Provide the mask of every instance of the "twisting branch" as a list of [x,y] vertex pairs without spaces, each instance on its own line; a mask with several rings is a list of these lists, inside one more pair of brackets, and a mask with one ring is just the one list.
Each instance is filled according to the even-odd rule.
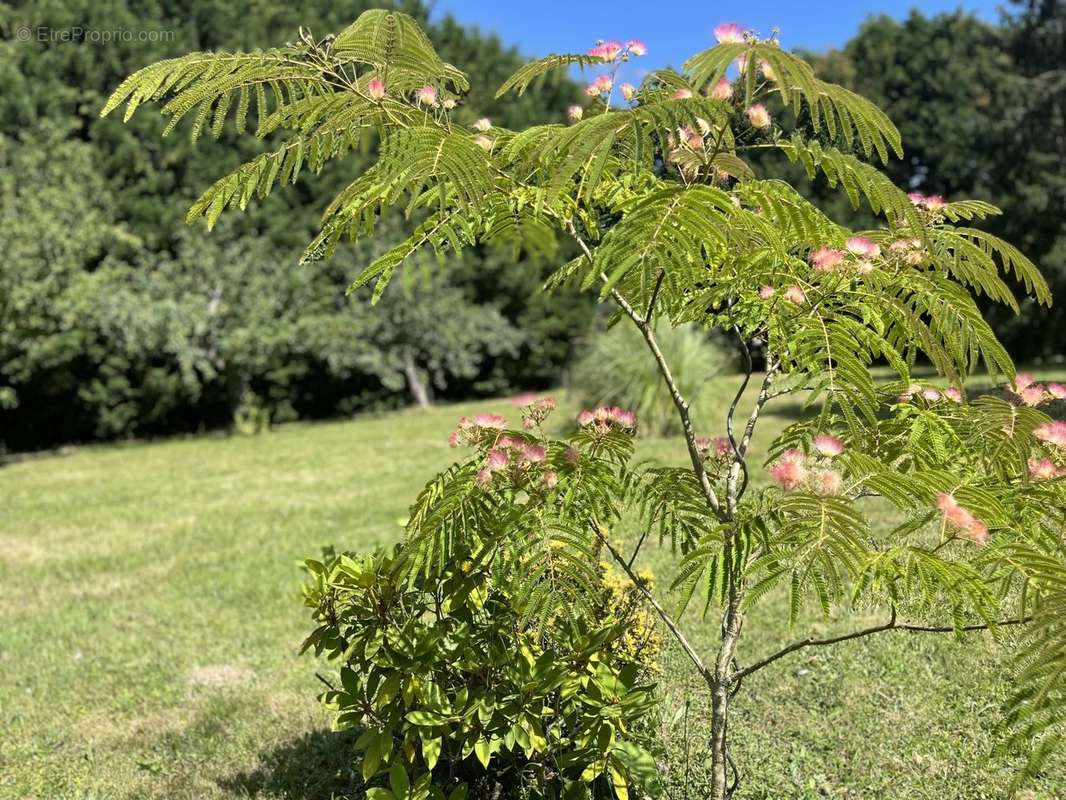
[[824,639],[816,639],[809,637],[791,644],[775,653],[733,674],[732,680],[736,682],[789,654],[806,647],[825,646],[860,638],[882,632],[893,630],[916,632],[947,633],[980,631],[1000,627],[1025,624],[1032,621],[1032,616],[1004,620],[991,623],[970,625],[957,628],[950,626],[926,626],[902,623],[898,624],[894,608],[890,619],[885,623],[838,636]]
[[714,673],[706,665],[671,616],[642,581],[637,576],[625,558],[610,542],[600,529],[595,520],[589,518],[589,525],[603,546],[607,548],[614,561],[618,564],[645,599],[650,604],[678,642],[699,673],[710,686],[714,680]]
[[[611,289],[610,294],[614,301],[639,329],[655,359],[660,373],[666,383],[682,423],[683,431],[693,469],[705,498],[716,516],[722,517],[721,504],[712,486],[696,444],[696,438],[691,419],[688,402],[681,393],[658,343],[651,326],[616,289]],[[579,234],[572,220],[566,219],[563,223],[572,237],[582,250],[590,265],[594,263],[593,255],[587,244]],[[606,283],[608,279],[606,275],[601,273],[601,279]],[[649,319],[654,309],[649,305],[648,315]]]

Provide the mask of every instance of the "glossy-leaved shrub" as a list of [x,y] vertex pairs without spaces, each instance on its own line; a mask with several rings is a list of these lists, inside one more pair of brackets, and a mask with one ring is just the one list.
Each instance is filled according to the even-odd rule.
[[[544,440],[535,417],[518,432],[496,417],[464,421],[454,439],[474,454],[432,481],[414,507],[401,550],[403,586],[446,580],[468,559],[508,596],[516,620],[511,644],[589,628],[602,590],[601,555],[628,576],[707,688],[710,800],[733,797],[744,775],[730,748],[730,706],[748,678],[801,650],[864,637],[953,634],[964,644],[970,631],[1011,632],[1017,656],[1003,664],[1014,680],[998,733],[1002,756],[1025,755],[1023,775],[1038,771],[1053,752],[1066,723],[1066,566],[1062,544],[1066,503],[1066,424],[1046,413],[1066,387],[1038,385],[1020,374],[982,316],[978,299],[1028,311],[1052,300],[1044,279],[1018,248],[978,227],[999,210],[984,201],[907,195],[877,167],[904,152],[897,128],[874,104],[827,81],[777,41],[727,23],[714,29],[717,44],[689,58],[681,71],[651,70],[639,86],[616,83],[622,64],[647,52],[642,41],[600,42],[586,53],[549,55],[518,70],[498,91],[523,93],[555,69],[579,66],[598,73],[567,117],[519,130],[500,128],[462,105],[468,82],[461,69],[442,61],[414,20],[400,13],[375,9],[335,35],[251,53],[196,53],[144,67],[118,87],[103,112],[163,99],[172,128],[188,115],[194,137],[253,122],[259,136],[277,136],[277,148],[223,176],[194,203],[187,216],[208,222],[374,139],[378,159],[331,202],[304,260],[328,258],[342,238],[372,236],[383,209],[402,205],[413,220],[410,237],[367,265],[354,287],[372,284],[376,300],[414,253],[500,245],[548,254],[565,238],[578,253],[547,282],[593,288],[636,331],[672,399],[689,462],[683,467],[630,464],[635,414],[615,406],[587,410],[566,442]],[[746,370],[724,421],[696,424],[655,331],[688,324],[734,337]],[[796,624],[805,605],[837,618],[880,609],[884,621],[835,637],[801,636],[775,653],[749,653],[742,633],[747,612],[773,592],[789,598],[783,626]],[[780,176],[756,174],[747,156],[761,149],[777,153],[871,210],[880,224],[858,232],[835,223]],[[803,401],[811,412],[770,444],[767,476],[748,461],[764,413],[782,398]],[[634,570],[644,546],[658,542],[677,556],[668,597],[644,584]],[[625,793],[638,784],[600,758],[562,790]],[[1002,386],[1001,396],[970,396],[966,383],[978,371]],[[394,792],[438,785],[425,771],[413,783],[394,762]],[[708,625],[716,643],[704,653],[685,632],[693,625]],[[753,346],[763,354],[764,369],[746,402]],[[454,747],[468,747],[470,733],[456,727]],[[935,377],[917,380],[914,365],[929,366]]]
[[[377,776],[387,773],[388,784],[367,789],[372,800],[518,796],[581,798],[656,794],[658,788],[654,755],[654,672],[661,639],[633,584],[598,561],[599,547],[583,552],[582,573],[599,590],[583,597],[583,613],[533,626],[526,611],[545,601],[518,595],[529,583],[511,572],[531,568],[522,557],[521,538],[544,535],[565,543],[564,509],[590,511],[585,476],[612,481],[619,461],[631,453],[627,433],[615,433],[609,441],[557,442],[528,431],[504,431],[499,417],[465,421],[456,435],[478,453],[430,485],[412,509],[407,541],[390,554],[336,555],[304,562],[309,578],[303,593],[317,626],[303,646],[340,663],[337,682],[321,698],[336,714],[336,728],[362,731],[356,743],[363,778],[373,784]],[[423,559],[443,556],[446,550],[424,546],[448,528],[440,515],[471,514],[481,518],[480,533],[433,565]],[[517,541],[513,547],[501,547],[489,530],[506,524]],[[526,420],[541,420],[548,409],[543,402],[529,408]],[[544,581],[553,581],[555,566],[548,560],[540,567]],[[451,497],[446,511],[439,506],[442,493]],[[484,473],[485,460],[493,464],[491,475]]]
[[[609,329],[595,332],[581,344],[576,360],[568,372],[567,389],[584,406],[618,406],[633,410],[640,418],[640,435],[665,436],[681,433],[681,426],[669,389],[662,381],[655,359],[647,352],[640,332],[630,325],[616,325]],[[699,423],[713,408],[714,397],[704,391],[709,385],[708,378],[731,368],[730,355],[699,326],[692,324],[677,327],[661,324],[656,330],[656,338],[664,357],[669,361],[678,388],[690,402],[692,417]]]

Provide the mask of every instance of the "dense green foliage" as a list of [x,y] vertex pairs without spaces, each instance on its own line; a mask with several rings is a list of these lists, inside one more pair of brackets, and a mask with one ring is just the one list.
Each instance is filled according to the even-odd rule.
[[[274,146],[224,130],[220,144],[209,137],[190,143],[191,118],[174,130],[165,148],[144,148],[165,126],[157,119],[100,119],[97,111],[121,77],[148,60],[194,51],[285,44],[304,26],[319,35],[355,17],[373,2],[261,3],[254,14],[215,0],[199,0],[179,8],[144,2],[61,0],[0,10],[0,23],[9,31],[28,25],[34,39],[5,41],[0,124],[5,256],[0,277],[0,448],[24,449],[83,439],[155,434],[227,426],[247,395],[256,398],[273,421],[347,413],[433,395],[454,398],[555,382],[592,303],[572,292],[569,313],[546,317],[535,291],[550,266],[484,246],[449,260],[444,272],[432,260],[383,301],[392,312],[380,316],[342,293],[364,264],[401,235],[402,214],[388,214],[373,245],[343,248],[332,262],[294,269],[304,243],[315,233],[324,200],[367,164],[376,140],[359,138],[337,171],[319,175],[305,165],[290,192],[257,202],[253,215],[222,225],[208,241],[185,233],[181,209],[222,172]],[[497,102],[490,95],[520,60],[498,42],[446,19],[429,30],[440,49],[477,64],[464,120],[486,112],[507,125],[562,113],[575,88],[563,78],[539,94]],[[48,35],[76,29],[154,34],[98,41],[61,41]],[[251,129],[261,124],[254,103],[247,113]],[[426,10],[412,2],[406,8],[425,22]]]
[[[102,113],[164,99],[167,115],[193,113],[217,135],[234,106],[239,127],[250,86],[270,85],[270,123],[288,131],[279,159],[251,161],[218,180],[189,210],[213,225],[227,209],[242,208],[253,193],[267,194],[306,157],[316,167],[345,154],[353,127],[378,131],[383,141],[377,160],[336,197],[304,256],[309,263],[331,256],[342,241],[372,238],[380,210],[401,205],[421,212],[408,239],[367,265],[351,289],[371,285],[378,302],[412,255],[426,248],[445,253],[503,238],[530,252],[554,250],[556,238],[572,239],[580,254],[554,274],[549,285],[594,286],[638,330],[674,401],[691,465],[683,469],[630,466],[635,414],[612,406],[581,413],[577,431],[564,441],[547,440],[539,427],[554,404],[545,400],[523,408],[523,434],[494,414],[461,421],[451,444],[475,448],[475,455],[434,478],[412,508],[398,571],[415,592],[421,580],[446,581],[468,558],[511,598],[521,631],[587,630],[600,588],[594,557],[604,551],[631,579],[703,679],[710,704],[710,798],[733,797],[742,778],[730,751],[729,708],[745,678],[798,650],[893,631],[962,633],[1030,625],[1003,730],[1004,752],[1036,739],[1026,771],[1040,770],[1063,727],[1061,672],[1039,666],[1064,647],[1057,612],[1066,579],[1060,544],[1066,499],[1066,426],[1040,409],[1066,394],[1066,386],[1039,386],[1020,374],[976,306],[979,296],[1019,312],[1010,278],[1036,303],[1050,305],[1051,293],[1035,265],[1011,244],[969,223],[1001,213],[988,202],[907,195],[877,168],[903,153],[900,133],[880,108],[845,88],[822,81],[805,61],[732,24],[715,29],[719,44],[688,59],[683,72],[655,71],[612,107],[612,84],[620,62],[640,55],[640,43],[596,48],[605,70],[589,88],[590,104],[568,127],[553,122],[516,131],[497,126],[461,127],[450,113],[468,84],[464,74],[441,58],[411,16],[371,10],[330,39],[263,53],[190,55],[144,67],[117,87]],[[728,332],[764,348],[767,372],[745,423],[734,401],[725,419],[726,438],[699,437],[656,333],[656,322]],[[837,639],[804,639],[743,667],[740,646],[745,615],[776,587],[788,587],[790,624],[812,603],[827,617],[850,606],[884,608],[888,620]],[[696,596],[721,614],[717,651],[707,661],[631,567],[652,531],[679,556],[673,587],[682,612]],[[756,177],[745,157],[750,151],[774,150],[870,209],[878,226],[858,232],[834,222],[785,181]],[[751,491],[747,452],[767,404],[802,389],[814,415],[785,429],[771,449],[773,488]],[[522,92],[538,77],[589,56],[553,55],[520,69],[498,92]],[[1005,385],[1006,398],[966,399],[966,380],[981,369]],[[625,558],[608,534],[629,520],[643,529],[634,555]],[[899,524],[875,527],[863,506],[874,497],[893,507]],[[950,386],[917,383],[911,369],[921,356]],[[762,99],[785,106],[796,119],[787,134],[777,127]],[[880,357],[895,376],[879,386],[870,368]],[[394,794],[411,785],[403,768],[392,780]],[[581,774],[586,783],[608,767]]]

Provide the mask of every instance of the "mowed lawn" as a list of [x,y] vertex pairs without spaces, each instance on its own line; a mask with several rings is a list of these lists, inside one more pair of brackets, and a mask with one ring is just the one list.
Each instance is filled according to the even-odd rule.
[[[295,798],[315,800],[363,795],[352,773],[352,737],[329,733],[329,716],[317,707],[316,660],[295,653],[307,629],[307,615],[298,600],[298,561],[328,545],[357,550],[397,541],[408,505],[424,482],[457,456],[445,443],[458,415],[490,410],[518,417],[510,402],[501,400],[328,423],[290,425],[254,438],[210,436],[157,443],[91,447],[13,462],[0,470],[0,798]],[[1013,765],[990,758],[1010,649],[984,634],[955,638],[892,632],[839,646],[801,651],[745,681],[731,730],[736,758],[745,773],[742,798],[1005,798]],[[671,649],[663,657],[663,739],[671,753],[667,767],[669,798],[703,798],[706,704],[683,658]],[[746,622],[740,661],[749,663],[795,637],[842,632],[881,618],[864,614],[825,621],[812,613],[790,632],[782,598],[770,598]],[[1028,789],[1032,798],[1066,797],[1066,772],[1058,767]],[[642,442],[639,456],[677,462],[684,454],[677,442]],[[771,413],[755,446],[756,461],[787,418]],[[710,654],[714,622],[691,617],[698,645]],[[722,411],[737,379],[723,377],[707,388]],[[649,559],[664,587],[670,580],[669,558],[653,553]]]

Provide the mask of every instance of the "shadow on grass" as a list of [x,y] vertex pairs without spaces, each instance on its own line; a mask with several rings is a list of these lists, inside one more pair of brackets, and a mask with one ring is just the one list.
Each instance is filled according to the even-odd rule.
[[348,800],[362,794],[363,782],[359,772],[354,746],[358,733],[350,731],[338,733],[324,728],[304,734],[299,738],[260,754],[259,765],[253,770],[239,773],[220,780],[217,784],[230,796],[244,798],[284,798],[288,800]]

